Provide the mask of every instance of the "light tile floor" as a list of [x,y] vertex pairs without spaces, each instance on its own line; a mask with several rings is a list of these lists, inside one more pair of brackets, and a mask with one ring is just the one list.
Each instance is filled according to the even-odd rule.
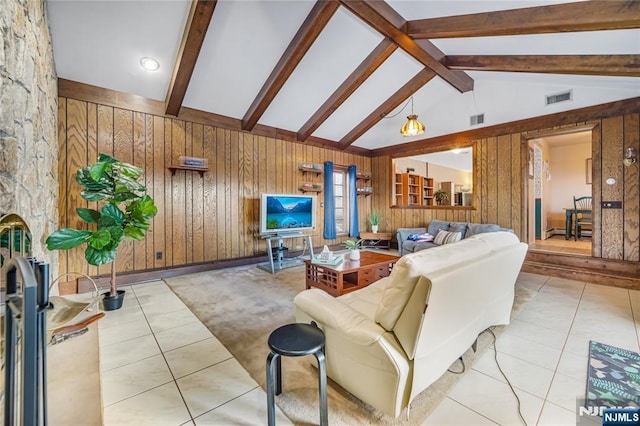
[[[266,425],[266,394],[215,337],[197,319],[162,281],[129,287],[122,310],[109,313],[100,323],[101,361],[105,425],[227,425],[233,424]],[[640,291],[619,289],[532,274],[522,273],[517,284],[532,289],[538,293],[496,341],[498,360],[521,400],[522,413],[528,425],[576,425],[576,399],[585,394],[589,339],[636,351],[640,351]],[[491,347],[462,378],[424,424],[430,425],[520,425],[516,400],[495,364],[496,351]],[[278,409],[277,424],[292,424]]]
[[[109,313],[99,323],[101,367],[104,413],[105,426],[144,425],[260,425],[266,423],[266,394],[218,340],[162,281],[123,288],[126,292],[123,308]],[[284,425],[292,423],[277,409],[277,423]]]

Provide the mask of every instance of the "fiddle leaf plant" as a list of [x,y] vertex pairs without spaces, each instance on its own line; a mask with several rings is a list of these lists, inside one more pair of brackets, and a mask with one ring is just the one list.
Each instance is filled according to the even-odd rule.
[[146,187],[138,181],[143,173],[143,169],[120,161],[106,154],[101,153],[96,163],[79,169],[76,175],[76,182],[83,187],[81,195],[86,201],[103,203],[99,210],[88,208],[77,208],[76,212],[83,221],[89,224],[89,230],[81,230],[70,228],[56,230],[45,240],[49,250],[68,250],[86,243],[85,258],[89,264],[96,266],[112,263],[110,295],[114,297],[117,293],[115,274],[115,261],[119,245],[126,238],[133,240],[142,240],[150,227],[150,221],[157,213],[157,209],[152,198],[145,194]]

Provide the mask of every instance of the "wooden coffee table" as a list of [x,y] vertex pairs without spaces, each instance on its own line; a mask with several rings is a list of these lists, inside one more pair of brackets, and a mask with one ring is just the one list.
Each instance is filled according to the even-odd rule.
[[333,296],[339,296],[346,293],[360,289],[380,279],[389,275],[395,263],[401,257],[376,252],[362,251],[360,260],[356,261],[349,260],[348,255],[341,264],[334,266],[315,264],[310,260],[305,260],[306,268],[306,288],[316,287],[325,291]]

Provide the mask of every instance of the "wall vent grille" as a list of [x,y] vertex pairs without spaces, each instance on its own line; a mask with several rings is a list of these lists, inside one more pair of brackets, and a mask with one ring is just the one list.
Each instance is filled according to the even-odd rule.
[[546,96],[546,101],[545,105],[549,105],[572,100],[572,91],[570,90],[568,91],[556,94]]
[[474,126],[476,125],[483,124],[484,122],[484,113],[482,113],[480,114],[474,115],[470,117],[470,126]]

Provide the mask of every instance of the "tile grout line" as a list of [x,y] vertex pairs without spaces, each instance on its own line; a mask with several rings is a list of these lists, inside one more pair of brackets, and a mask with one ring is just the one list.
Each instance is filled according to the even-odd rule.
[[151,325],[143,307],[140,303],[140,301],[134,289],[134,296],[137,302],[141,309],[143,315],[152,333],[154,339],[160,350],[162,357],[173,380],[172,380],[175,386],[178,391],[180,396],[189,416],[191,422],[194,423],[194,417],[187,403],[182,391],[178,385],[177,380],[168,362],[164,351],[159,343],[155,333]]
[[566,349],[567,343],[571,335],[571,331],[575,323],[577,315],[580,305],[588,284],[583,282],[583,286],[575,310],[574,314],[561,351],[560,356],[553,372],[553,376],[546,393],[544,399],[543,405],[539,415],[536,422],[537,425],[539,423],[544,407],[548,402],[554,405],[553,401],[549,401],[548,399],[550,391],[555,381],[557,375],[560,374],[558,371],[559,366]]
[[217,405],[217,406],[206,411],[191,420],[195,423],[196,419],[201,417],[208,413],[209,413],[227,404],[240,398],[257,389],[261,389],[260,385],[256,383],[256,386],[245,392],[221,404]]

